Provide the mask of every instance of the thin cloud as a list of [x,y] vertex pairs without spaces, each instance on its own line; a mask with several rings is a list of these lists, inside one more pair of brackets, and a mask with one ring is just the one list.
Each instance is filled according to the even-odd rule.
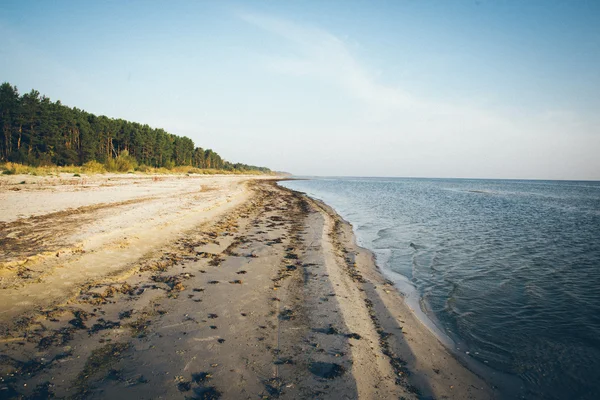
[[297,75],[307,75],[325,79],[340,86],[353,96],[379,108],[386,109],[411,108],[419,105],[417,100],[401,90],[376,83],[350,52],[345,42],[334,35],[330,33],[316,28],[304,27],[289,21],[264,15],[252,14],[241,14],[240,18],[249,23],[289,41],[302,56],[297,58],[287,57],[272,57],[269,66],[279,72]]
[[[283,19],[256,13],[237,14],[244,21],[285,41],[285,53],[267,56],[266,66],[269,70],[306,79],[315,79],[340,88],[351,98],[358,99],[364,106],[363,120],[375,122],[369,132],[374,142],[402,143],[403,148],[410,147],[415,159],[415,165],[421,164],[421,159],[435,160],[439,176],[456,169],[456,176],[475,175],[467,171],[477,166],[486,176],[498,176],[499,171],[508,171],[513,176],[546,176],[545,171],[562,178],[570,176],[593,176],[600,166],[591,155],[590,146],[598,146],[598,135],[589,119],[582,119],[578,114],[568,110],[554,110],[533,114],[517,110],[510,111],[510,103],[502,109],[492,109],[476,103],[459,103],[423,97],[399,87],[383,84],[359,60],[345,41],[327,31],[313,27],[308,27]],[[361,134],[346,132],[358,138]]]

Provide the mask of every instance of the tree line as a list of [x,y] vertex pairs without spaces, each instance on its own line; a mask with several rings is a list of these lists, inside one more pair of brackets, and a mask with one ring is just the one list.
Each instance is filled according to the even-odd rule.
[[20,96],[16,86],[4,82],[0,87],[0,162],[13,162],[36,166],[51,165],[82,165],[90,161],[105,163],[122,155],[133,157],[138,164],[146,166],[171,168],[182,165],[205,169],[271,172],[268,168],[224,161],[214,150],[197,147],[190,138],[178,136],[145,124],[110,118],[102,115],[98,116],[80,109],[67,107],[59,101],[53,102],[35,90]]

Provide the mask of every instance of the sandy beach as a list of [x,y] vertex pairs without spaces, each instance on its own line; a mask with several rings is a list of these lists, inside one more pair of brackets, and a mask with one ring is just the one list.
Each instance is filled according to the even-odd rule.
[[275,398],[298,399],[365,399],[416,398],[483,399],[498,398],[498,392],[460,363],[406,306],[400,293],[381,275],[370,252],[356,245],[351,226],[325,204],[278,186],[272,176],[106,175],[82,177],[1,176],[0,184],[0,398],[147,398],[236,399]]

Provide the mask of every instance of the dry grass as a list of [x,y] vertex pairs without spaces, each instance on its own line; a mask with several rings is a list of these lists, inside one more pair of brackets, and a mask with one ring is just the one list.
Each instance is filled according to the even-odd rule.
[[106,172],[106,169],[104,165],[96,161],[89,161],[82,166],[83,172],[84,172],[88,174],[95,174],[102,173]]
[[106,165],[95,161],[90,161],[81,166],[43,166],[35,167],[12,162],[0,163],[0,175],[29,175],[40,176],[57,175],[62,173],[83,174],[91,175],[94,174],[100,174],[108,172],[146,174],[154,175],[159,174],[165,175],[172,174],[188,174],[211,175],[219,174],[228,175],[240,174],[257,175],[263,175],[263,173],[256,171],[235,171],[216,169],[202,169],[189,166],[176,166],[170,169],[162,167],[158,168],[142,165],[136,166],[128,160],[122,160],[118,159],[110,160]]
[[20,164],[16,163],[8,162],[0,165],[0,169],[2,174],[7,175],[26,174],[31,175],[52,175],[62,173],[84,173],[83,167],[79,166],[64,166],[60,167],[56,166],[43,166],[37,167]]

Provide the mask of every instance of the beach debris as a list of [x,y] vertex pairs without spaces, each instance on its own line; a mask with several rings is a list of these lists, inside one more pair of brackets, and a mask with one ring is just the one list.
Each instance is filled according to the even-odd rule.
[[110,368],[120,358],[121,354],[130,348],[132,344],[126,343],[111,343],[93,351],[87,360],[83,368],[75,380],[75,387],[77,387],[77,392],[76,397],[80,397],[88,392],[88,382],[93,376],[97,376],[97,374]]
[[212,374],[205,372],[201,372],[197,373],[193,373],[192,375],[192,379],[194,383],[200,384],[205,382],[212,378]]
[[118,369],[111,368],[108,372],[106,376],[106,379],[117,381],[124,381],[122,370]]
[[313,374],[319,377],[326,379],[334,379],[344,374],[347,370],[341,365],[336,363],[318,362],[314,362],[309,365],[309,371]]
[[189,321],[197,322],[195,318],[191,317],[189,314],[185,314],[183,318],[183,320],[184,322]]
[[181,291],[185,290],[185,286],[181,283],[180,282],[178,283],[172,287],[172,290],[175,291]]
[[322,333],[328,335],[334,335],[339,334],[339,331],[334,327],[330,324],[329,324],[328,328],[313,328],[314,333],[315,332]]
[[225,259],[221,257],[218,255],[213,255],[212,259],[210,260],[208,264],[211,266],[218,267]]
[[291,309],[286,307],[279,315],[279,319],[282,320],[291,320],[295,319],[295,315],[296,313]]
[[357,339],[355,340],[360,340],[361,338],[361,336],[359,334],[355,333],[352,333],[344,335],[348,338]]
[[89,314],[84,311],[78,310],[73,312],[74,318],[69,321],[69,324],[78,329],[87,329],[87,327],[84,322],[85,321],[89,318]]
[[46,399],[53,398],[54,396],[52,389],[55,386],[48,381],[47,381],[37,385],[31,397],[29,398],[36,399]]
[[140,338],[145,336],[149,327],[151,323],[151,320],[147,320],[142,317],[141,318],[126,325],[132,330],[132,336],[134,336]]
[[284,383],[281,378],[276,377],[264,381],[265,389],[270,396],[272,396],[276,398],[280,396],[282,394],[282,390],[284,386]]
[[194,277],[194,275],[187,273],[182,273],[177,275],[169,276],[156,275],[151,277],[152,280],[156,282],[165,283],[169,287],[169,291],[181,291],[185,290],[185,288],[181,281]]
[[44,350],[50,347],[54,342],[54,337],[52,336],[46,336],[48,337],[43,337],[39,342],[37,346],[38,349],[43,350]]
[[71,327],[64,327],[55,331],[49,336],[43,337],[38,344],[38,349],[43,350],[48,348],[53,345],[64,345],[73,339],[73,333],[75,332],[75,328]]
[[191,382],[187,381],[182,381],[177,384],[177,387],[180,392],[184,392],[192,390],[191,389]]
[[99,318],[95,324],[88,330],[88,334],[91,336],[93,334],[103,330],[116,328],[120,326],[120,322],[116,321],[107,321],[103,318]]
[[289,357],[281,357],[283,358],[279,358],[273,363],[276,365],[285,365],[283,364],[289,365],[293,365],[296,363]]
[[221,393],[213,386],[208,387],[198,387],[193,389],[194,396],[189,399],[198,400],[216,400],[221,398]]

